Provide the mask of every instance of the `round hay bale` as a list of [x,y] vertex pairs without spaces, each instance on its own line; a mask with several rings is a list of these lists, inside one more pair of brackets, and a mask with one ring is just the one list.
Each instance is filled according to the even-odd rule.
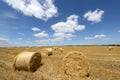
[[53,49],[51,48],[47,48],[48,57],[49,56],[53,54]]
[[63,53],[63,48],[59,48],[60,52]]
[[111,46],[108,47],[109,51],[110,51],[114,48]]
[[71,76],[75,76],[82,77],[89,75],[88,74],[89,67],[88,62],[86,58],[82,53],[77,51],[72,51],[74,52],[70,52],[65,55],[63,59],[63,65],[65,73]]
[[53,47],[53,50],[58,50],[58,47]]
[[63,48],[59,47],[61,48],[55,47],[53,47],[53,53],[57,54],[58,53],[63,53]]
[[32,71],[30,72],[36,71],[39,66],[40,66],[41,61],[42,57],[41,59],[41,54],[36,52],[23,52],[19,54],[15,57],[13,65],[14,70],[21,70]]

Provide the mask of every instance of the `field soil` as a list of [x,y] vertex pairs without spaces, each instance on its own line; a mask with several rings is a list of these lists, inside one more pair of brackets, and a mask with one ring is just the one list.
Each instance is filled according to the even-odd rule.
[[[120,47],[116,46],[113,46],[113,47],[110,51],[108,46],[60,46],[63,48],[63,52],[62,52],[59,50],[55,50],[53,51],[53,55],[49,56],[42,56],[42,60],[41,65],[35,72],[22,71],[14,71],[13,67],[12,66],[15,56],[21,52],[27,51],[31,51],[40,52],[40,53],[44,52],[44,48],[49,48],[47,47],[30,47],[12,48],[0,48],[0,80],[120,80]],[[85,77],[76,77],[70,76],[65,74],[62,65],[62,60],[65,55],[69,52],[71,52],[72,51],[79,51],[83,53],[86,57],[89,63],[89,76]]]

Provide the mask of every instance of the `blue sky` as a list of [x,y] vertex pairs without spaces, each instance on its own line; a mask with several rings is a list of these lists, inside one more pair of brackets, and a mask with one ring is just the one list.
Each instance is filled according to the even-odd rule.
[[106,44],[120,44],[120,9],[119,11],[120,5],[119,6],[120,1],[118,0],[111,0],[107,1],[97,0],[0,0],[0,46],[42,46],[63,45],[90,45],[99,44],[97,45]]

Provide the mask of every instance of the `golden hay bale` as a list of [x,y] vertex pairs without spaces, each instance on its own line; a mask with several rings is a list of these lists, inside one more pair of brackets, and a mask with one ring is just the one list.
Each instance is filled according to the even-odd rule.
[[54,54],[55,53],[63,53],[63,48],[59,47],[61,48],[55,47],[53,47]]
[[58,50],[58,47],[53,47],[53,50]]
[[113,49],[115,49],[111,46],[108,47],[109,51],[111,51]]
[[53,50],[54,49],[50,48],[45,49],[47,50],[48,56],[52,55],[53,54]]
[[41,59],[41,54],[36,52],[23,52],[19,54],[15,57],[13,65],[14,70],[21,70],[32,71],[32,72],[36,70],[37,70],[37,69],[40,65],[41,61],[42,57]]
[[63,52],[63,48],[59,48],[60,52],[62,53]]
[[86,58],[82,53],[77,51],[72,51],[74,52],[70,52],[65,55],[63,59],[63,66],[65,73],[71,76],[77,76],[80,77],[78,76],[83,77],[88,75],[88,73],[89,68],[88,61],[86,59]]

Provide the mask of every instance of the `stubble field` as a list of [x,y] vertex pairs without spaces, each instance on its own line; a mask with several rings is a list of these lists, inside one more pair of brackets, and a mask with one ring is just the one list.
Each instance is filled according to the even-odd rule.
[[[120,80],[120,47],[116,46],[114,46],[112,50],[109,50],[108,46],[62,46],[63,50],[63,52],[59,51],[60,50],[54,51],[53,50],[53,55],[49,56],[46,56],[42,57],[42,63],[40,67],[34,72],[20,71],[14,71],[12,67],[12,65],[14,58],[18,53],[26,51],[44,52],[44,48],[47,48],[45,47],[33,47],[15,48],[0,48],[0,80]],[[65,74],[63,70],[62,64],[62,60],[65,54],[66,54],[71,51],[79,51],[83,53],[87,58],[87,59],[89,62],[89,76],[87,77],[72,77]]]

